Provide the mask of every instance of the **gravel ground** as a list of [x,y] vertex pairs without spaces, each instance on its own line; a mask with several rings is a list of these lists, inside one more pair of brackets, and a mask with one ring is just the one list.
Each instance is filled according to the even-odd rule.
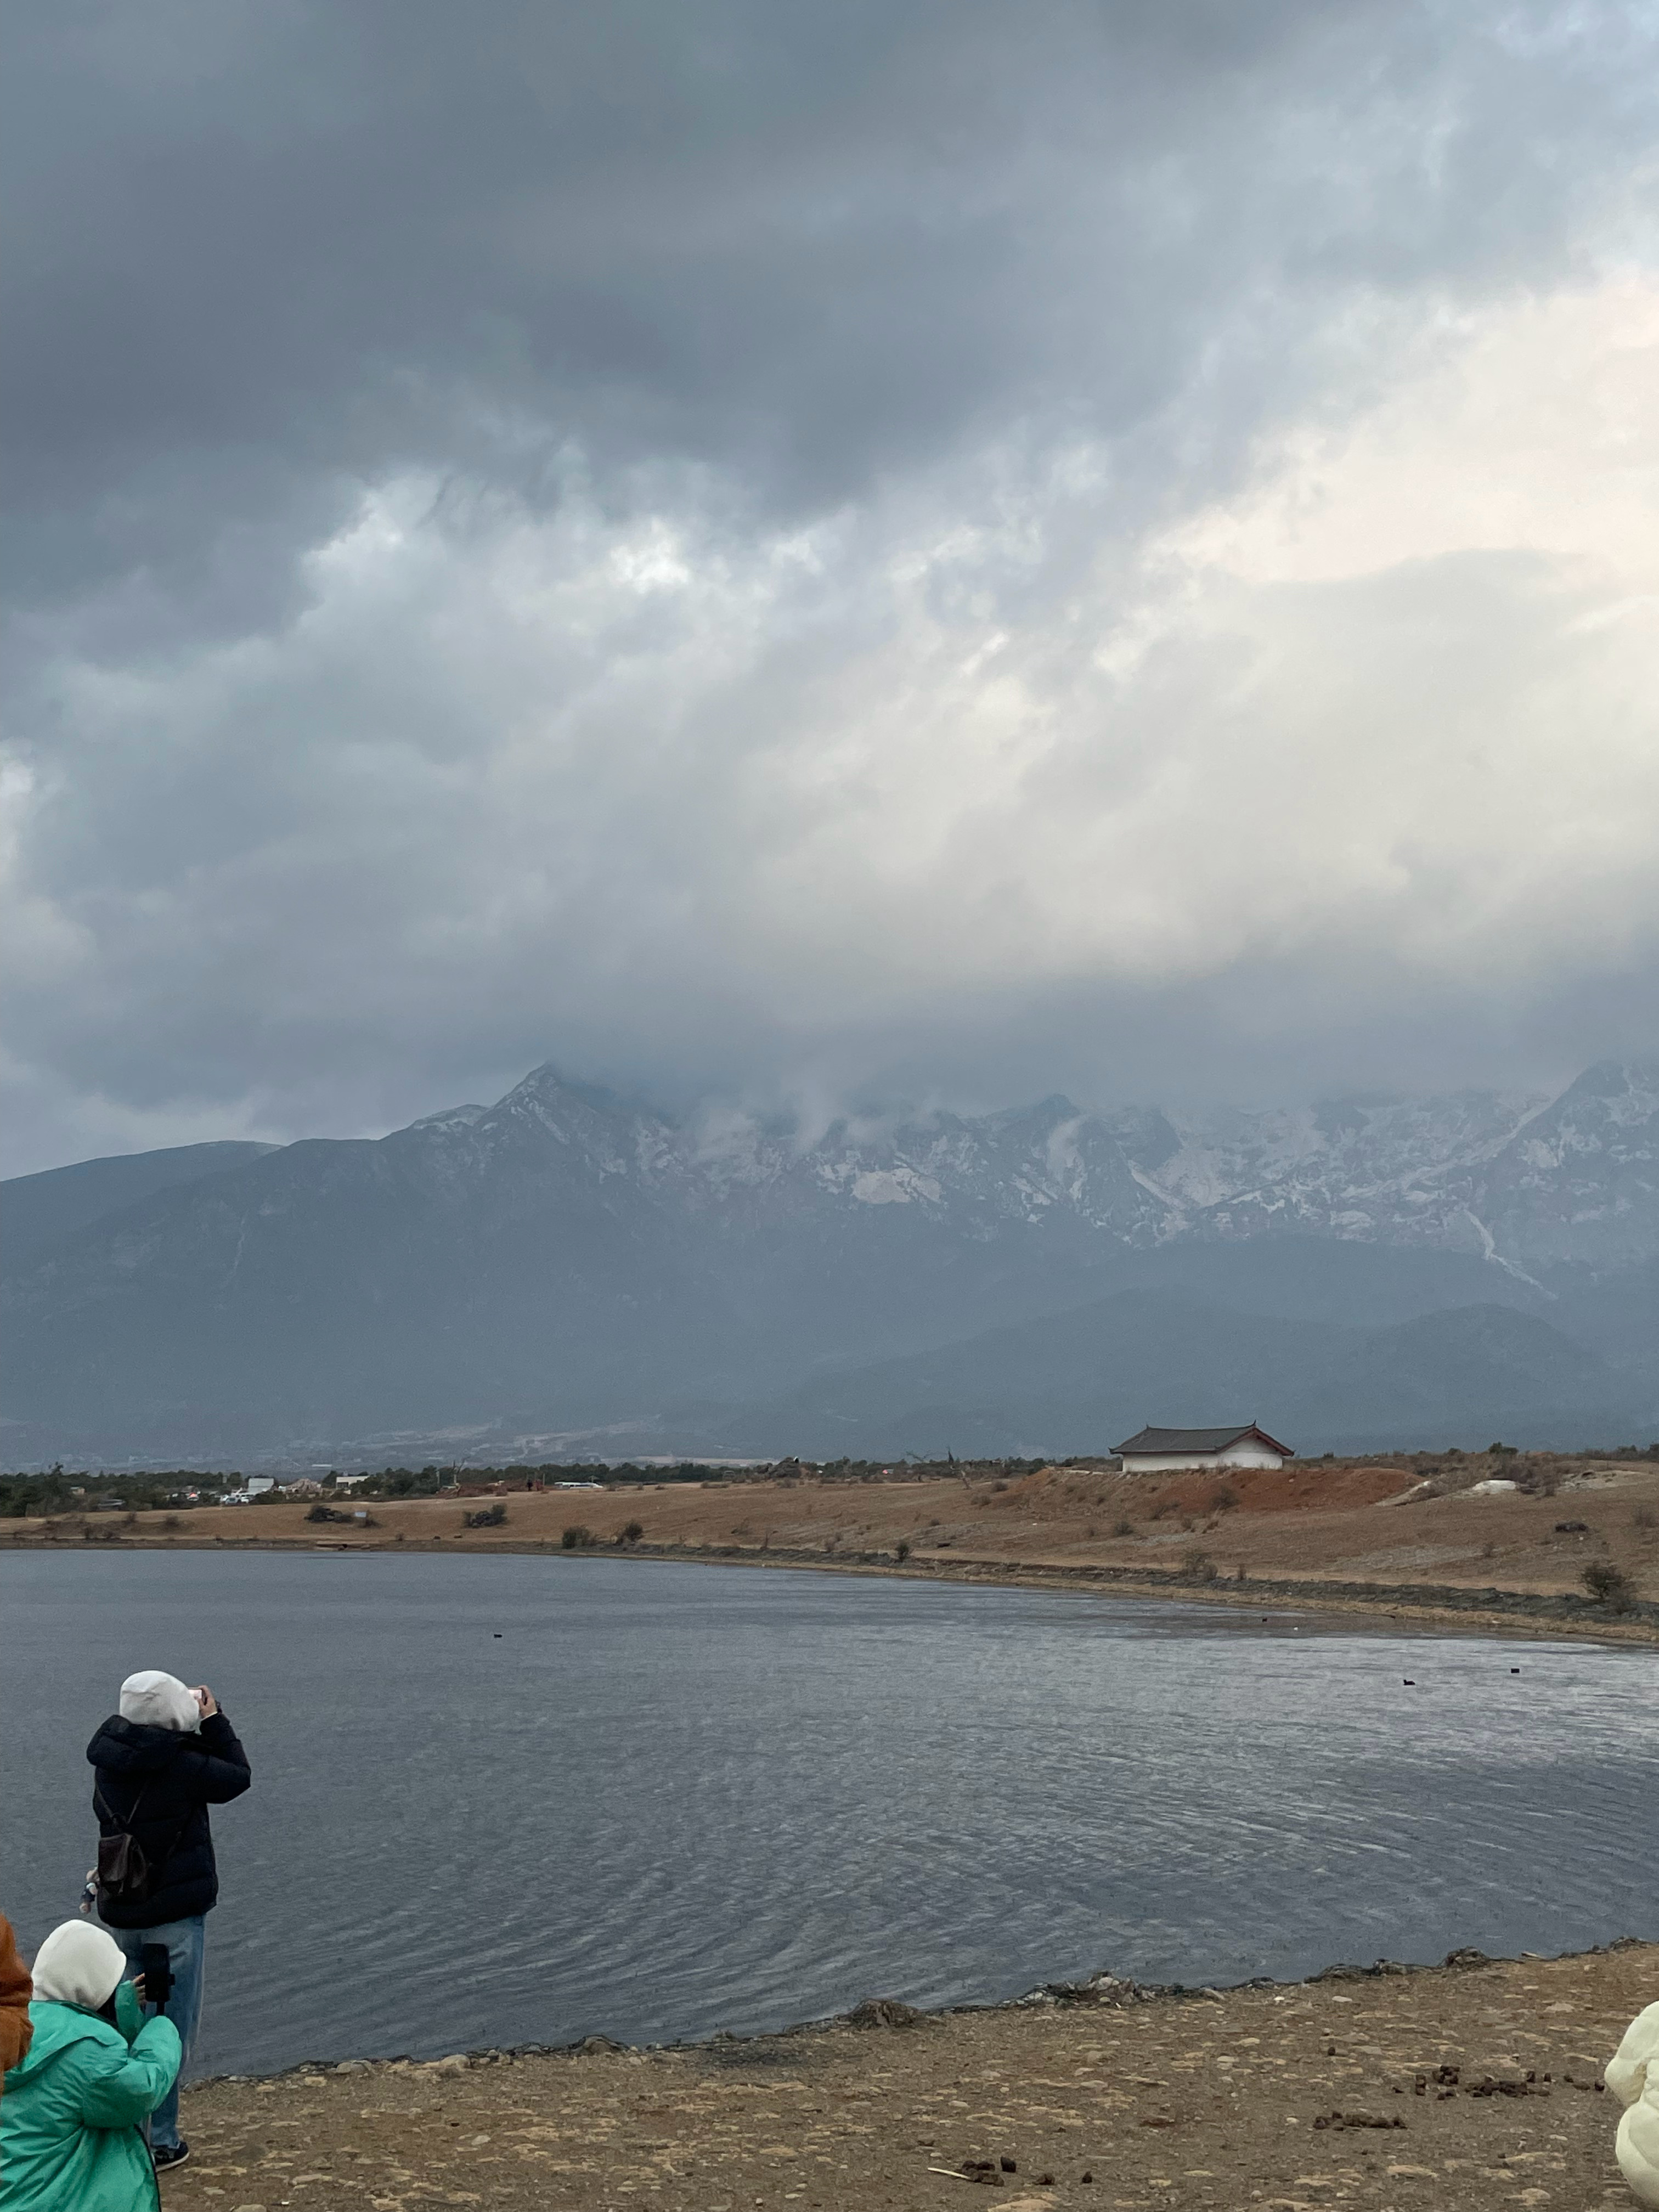
[[1248,2207],[1290,2212],[1335,2204],[1472,2212],[1488,2207],[1588,2208],[1632,2203],[1612,2155],[1617,2108],[1598,2081],[1629,2019],[1659,1994],[1659,1946],[1629,1943],[1578,1957],[1327,1975],[1303,1985],[1179,1995],[1103,1982],[1052,2000],[992,2010],[848,2021],[779,2037],[647,2051],[614,2050],[386,2062],[204,2084],[186,2091],[183,2119],[193,2160],[164,2183],[166,2212],[275,2212],[277,2207],[421,2212],[428,2206],[678,2212],[971,2206],[988,2189],[1007,2212],[1059,2207]]

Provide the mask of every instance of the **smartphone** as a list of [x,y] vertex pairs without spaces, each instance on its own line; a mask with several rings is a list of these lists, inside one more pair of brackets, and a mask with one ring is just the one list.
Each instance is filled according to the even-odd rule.
[[170,1952],[166,1945],[153,1943],[142,1946],[139,1957],[140,1970],[145,1984],[145,2002],[155,2006],[158,2011],[164,2010],[173,1984],[170,1966]]

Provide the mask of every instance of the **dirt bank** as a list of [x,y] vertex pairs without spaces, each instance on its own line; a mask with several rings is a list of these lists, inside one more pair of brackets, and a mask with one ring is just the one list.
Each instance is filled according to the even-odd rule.
[[1307,1984],[1180,1996],[1103,1982],[1046,2002],[884,2023],[849,2021],[781,2036],[647,2052],[611,2050],[364,2064],[204,2084],[186,2092],[182,2118],[193,2161],[164,2184],[167,2212],[276,2212],[278,2206],[399,2212],[434,2205],[483,2206],[489,2212],[749,2211],[751,2207],[951,2209],[989,2187],[1005,2209],[1259,2206],[1261,2212],[1305,2212],[1329,2204],[1448,2212],[1523,2207],[1571,2212],[1631,2203],[1612,2157],[1617,2106],[1594,2086],[1631,2016],[1659,1995],[1659,1947],[1632,1944],[1574,1958],[1326,1977]]
[[[369,1522],[312,1523],[300,1504],[0,1522],[0,1543],[25,1547],[100,1544],[424,1548],[437,1551],[560,1551],[564,1528],[582,1523],[600,1547],[614,1551],[631,1522],[643,1529],[641,1548],[658,1555],[1082,1586],[1115,1591],[1369,1611],[1466,1628],[1659,1641],[1659,1468],[1651,1464],[1564,1469],[1556,1494],[1428,1494],[1413,1467],[1340,1462],[1158,1480],[1060,1468],[1006,1483],[993,1480],[853,1483],[795,1480],[507,1493],[501,1527],[467,1528],[481,1498],[372,1500]],[[1594,1563],[1624,1577],[1632,1608],[1620,1615],[1586,1598],[1581,1576]]]

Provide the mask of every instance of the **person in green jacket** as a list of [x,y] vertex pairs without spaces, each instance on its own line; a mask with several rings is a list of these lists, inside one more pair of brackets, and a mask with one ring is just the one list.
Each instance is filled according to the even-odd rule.
[[160,2191],[141,2124],[169,2091],[183,2061],[179,2032],[164,2015],[143,2021],[140,1984],[122,1982],[127,1958],[107,1931],[77,1919],[58,1927],[43,1942],[33,1964],[33,2039],[26,2056],[5,2075],[0,2100],[0,2212],[157,2212]]

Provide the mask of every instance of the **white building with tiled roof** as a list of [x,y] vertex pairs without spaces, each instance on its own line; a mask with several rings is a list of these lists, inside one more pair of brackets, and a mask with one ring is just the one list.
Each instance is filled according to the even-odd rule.
[[1126,1474],[1157,1474],[1197,1468],[1277,1468],[1295,1454],[1254,1423],[1239,1426],[1208,1429],[1146,1428],[1115,1448]]

